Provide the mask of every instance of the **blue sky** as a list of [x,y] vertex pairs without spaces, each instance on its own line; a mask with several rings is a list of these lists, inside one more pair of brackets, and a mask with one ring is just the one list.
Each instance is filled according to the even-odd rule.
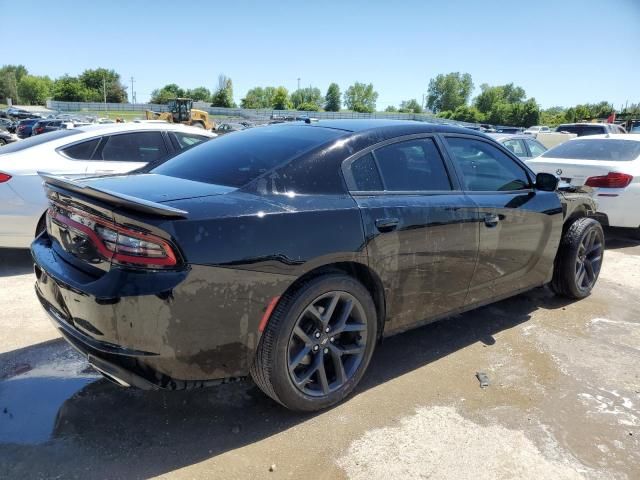
[[35,2],[20,3],[13,0],[0,0],[2,38],[6,39],[0,63],[22,63],[33,73],[55,77],[67,73],[77,76],[84,68],[109,67],[119,72],[130,88],[129,77],[134,76],[138,101],[146,101],[153,89],[172,82],[187,88],[203,85],[213,90],[221,71],[233,79],[236,102],[255,85],[282,85],[294,91],[299,76],[302,86],[316,86],[324,93],[329,83],[335,80],[343,91],[355,81],[371,82],[379,93],[378,110],[412,97],[421,100],[433,75],[454,71],[470,72],[477,90],[481,83],[500,84],[515,82],[544,107],[608,100],[617,108],[623,103],[640,103],[640,0],[539,0],[526,2],[481,0],[415,1],[344,0],[340,1],[163,1],[110,0]]

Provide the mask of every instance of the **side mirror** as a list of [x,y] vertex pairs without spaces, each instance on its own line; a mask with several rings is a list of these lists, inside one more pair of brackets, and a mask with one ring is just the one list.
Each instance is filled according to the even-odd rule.
[[559,183],[559,178],[553,174],[547,173],[538,173],[536,176],[536,189],[542,191],[546,191],[551,192],[556,191]]

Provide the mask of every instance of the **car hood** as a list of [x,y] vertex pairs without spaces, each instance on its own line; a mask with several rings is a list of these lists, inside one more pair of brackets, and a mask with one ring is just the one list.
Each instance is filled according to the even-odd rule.
[[223,194],[236,190],[235,188],[155,174],[136,174],[132,175],[119,175],[87,178],[80,180],[74,180],[77,184],[90,187],[107,192],[114,192],[158,203]]

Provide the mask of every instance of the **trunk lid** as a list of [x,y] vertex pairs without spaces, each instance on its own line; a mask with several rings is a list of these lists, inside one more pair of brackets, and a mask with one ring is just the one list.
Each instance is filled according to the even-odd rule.
[[633,174],[633,167],[632,162],[612,161],[577,160],[547,157],[540,157],[527,161],[527,165],[536,173],[549,173],[560,176],[561,180],[574,186],[583,186],[588,178],[598,176],[605,176],[610,172],[617,172]]

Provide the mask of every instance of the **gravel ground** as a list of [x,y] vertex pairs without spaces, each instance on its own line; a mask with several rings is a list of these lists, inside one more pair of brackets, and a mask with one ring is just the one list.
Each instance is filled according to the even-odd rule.
[[[640,250],[640,242],[627,239],[622,231],[610,231],[601,279],[591,297],[579,302],[566,302],[541,289],[386,340],[375,353],[371,367],[354,396],[336,408],[311,416],[289,413],[265,397],[248,381],[200,391],[165,393],[121,389],[99,378],[83,359],[57,337],[33,295],[30,260],[26,251],[0,251],[0,324],[3,334],[0,338],[0,478],[181,478],[460,479],[579,479],[640,479]],[[475,373],[486,372],[491,385],[481,389]]]

